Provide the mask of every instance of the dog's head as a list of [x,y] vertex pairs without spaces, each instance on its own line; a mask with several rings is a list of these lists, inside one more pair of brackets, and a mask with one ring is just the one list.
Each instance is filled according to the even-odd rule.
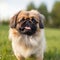
[[44,18],[43,15],[41,15],[38,11],[34,10],[30,10],[32,11],[21,11],[19,12],[11,18],[10,22],[10,26],[13,30],[13,28],[17,30],[19,33],[28,35],[32,35],[36,33],[38,29],[43,29],[44,28],[43,21]]

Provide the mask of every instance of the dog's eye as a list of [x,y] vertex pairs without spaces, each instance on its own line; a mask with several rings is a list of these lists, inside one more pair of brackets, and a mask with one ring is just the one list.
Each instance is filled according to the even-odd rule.
[[26,20],[22,18],[22,19],[17,22],[18,23],[25,21]]
[[22,22],[26,20],[23,18],[19,21]]
[[32,22],[36,24],[38,22],[33,18],[32,17]]

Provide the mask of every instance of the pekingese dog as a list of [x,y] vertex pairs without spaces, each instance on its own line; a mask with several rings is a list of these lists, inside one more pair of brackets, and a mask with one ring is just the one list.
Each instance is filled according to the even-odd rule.
[[44,28],[43,19],[44,21],[44,16],[37,11],[36,10],[26,11],[22,11],[24,10],[20,11],[11,18],[10,23],[9,36],[9,38],[12,42],[12,47],[15,55],[18,60],[24,60],[24,59],[33,55],[36,57],[36,60],[43,60],[44,53],[46,45],[45,44]]

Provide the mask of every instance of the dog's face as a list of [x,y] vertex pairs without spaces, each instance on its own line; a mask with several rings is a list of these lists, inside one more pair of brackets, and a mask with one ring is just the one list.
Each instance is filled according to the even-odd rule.
[[23,34],[31,35],[35,33],[37,29],[37,25],[36,27],[37,22],[34,18],[33,16],[30,20],[30,18],[26,18],[26,20],[24,16],[20,21],[19,20],[16,27],[19,32]]
[[40,15],[37,11],[21,11],[19,12],[15,15],[13,16],[10,22],[10,26],[11,28],[15,28],[20,34],[32,35],[36,33],[39,28],[40,30],[40,27],[43,28],[43,24],[41,20]]

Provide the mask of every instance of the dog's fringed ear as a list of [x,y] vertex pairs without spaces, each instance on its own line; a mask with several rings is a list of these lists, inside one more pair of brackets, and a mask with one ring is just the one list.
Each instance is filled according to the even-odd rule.
[[44,22],[45,18],[44,15],[40,14],[40,20],[39,25],[40,29],[44,29]]
[[16,26],[16,19],[17,19],[16,15],[14,16],[10,19],[10,26],[11,28],[15,28]]
[[16,23],[18,15],[20,12],[19,12],[13,16],[10,20],[10,28],[15,28],[16,27]]

